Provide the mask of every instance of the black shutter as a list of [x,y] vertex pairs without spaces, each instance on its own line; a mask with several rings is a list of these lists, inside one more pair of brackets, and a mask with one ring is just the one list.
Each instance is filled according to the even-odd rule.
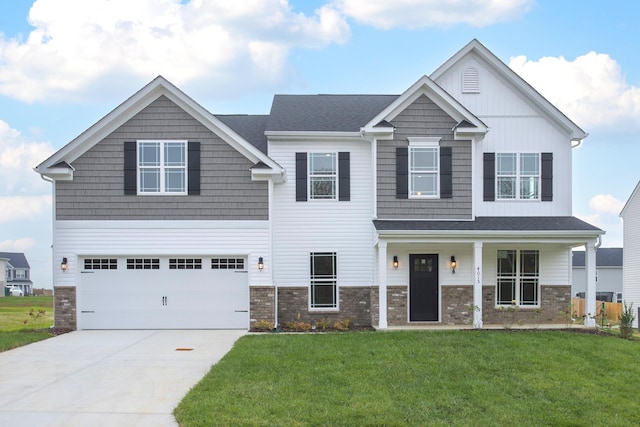
[[296,201],[307,201],[307,153],[296,153]]
[[137,195],[137,146],[136,142],[124,142],[124,195]]
[[408,147],[396,147],[396,199],[408,199]]
[[338,199],[340,201],[350,201],[350,152],[338,152],[338,171],[339,175],[338,180],[338,190],[339,194]]
[[541,201],[553,201],[553,153],[541,153]]
[[188,141],[188,195],[200,195],[200,170],[201,166],[200,149],[200,142],[196,142]]
[[440,198],[444,199],[448,199],[452,198],[452,147],[440,147]]
[[483,201],[495,201],[495,153],[483,153]]

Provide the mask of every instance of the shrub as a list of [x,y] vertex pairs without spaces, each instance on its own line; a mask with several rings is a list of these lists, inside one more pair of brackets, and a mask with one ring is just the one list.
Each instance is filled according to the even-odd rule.
[[620,336],[623,338],[630,338],[633,334],[632,324],[635,319],[635,315],[633,313],[633,302],[628,306],[625,301],[623,306],[623,310],[618,317],[620,324]]
[[285,323],[285,328],[295,331],[300,332],[305,332],[311,330],[312,326],[310,323],[302,322],[304,321],[290,321]]
[[324,319],[316,321],[316,328],[321,330],[325,330],[329,329],[332,325],[332,323],[327,319]]
[[352,324],[352,319],[346,319],[342,320],[335,321],[334,328],[337,330],[341,331],[345,331],[349,330]]
[[257,320],[254,324],[253,328],[258,331],[270,331],[274,329],[274,323],[263,319],[259,320]]

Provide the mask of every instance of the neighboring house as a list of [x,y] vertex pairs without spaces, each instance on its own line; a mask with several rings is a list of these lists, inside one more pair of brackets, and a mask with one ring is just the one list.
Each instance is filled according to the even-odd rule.
[[[600,301],[617,302],[622,302],[623,294],[623,248],[598,248],[596,254],[596,299]],[[585,251],[574,251],[572,254],[573,273],[572,284],[572,295],[584,298],[586,288]]]
[[640,302],[640,182],[639,182],[628,199],[620,214],[623,221],[623,243],[624,247],[623,268],[623,288],[624,302],[628,304],[633,304],[633,308],[636,318],[634,321],[634,327],[638,327],[638,322]]
[[5,259],[5,278],[6,284],[20,288],[25,296],[32,294],[33,283],[30,278],[30,266],[24,253],[6,252],[0,252],[0,259]]
[[353,319],[355,325],[384,328],[412,324],[500,324],[501,307],[515,305],[525,323],[540,308],[542,322],[557,323],[559,313],[571,304],[571,249],[586,245],[588,274],[587,305],[595,313],[595,247],[603,231],[571,216],[572,151],[587,135],[475,39],[429,76],[423,76],[401,95],[276,95],[269,115],[213,115],[162,77],[158,77],[37,167],[36,171],[52,181],[54,198],[54,261],[63,266],[54,276],[56,326],[85,329],[116,328],[249,328],[256,319],[277,322]]

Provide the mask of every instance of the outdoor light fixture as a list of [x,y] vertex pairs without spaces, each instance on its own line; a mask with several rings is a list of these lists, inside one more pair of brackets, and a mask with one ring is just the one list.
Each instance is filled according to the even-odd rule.
[[258,262],[258,270],[261,271],[263,270],[264,266],[264,264],[263,257],[259,257]]
[[454,255],[453,254],[450,258],[450,267],[453,275],[454,273],[455,275],[455,270],[457,266],[457,262]]
[[62,260],[60,267],[63,272],[67,270],[68,266],[68,262],[66,257],[63,257]]
[[399,266],[398,256],[396,255],[394,255],[393,260],[393,268],[397,270]]

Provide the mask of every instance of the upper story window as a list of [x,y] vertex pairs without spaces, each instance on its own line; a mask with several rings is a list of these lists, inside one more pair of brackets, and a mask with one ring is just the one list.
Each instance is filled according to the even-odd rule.
[[309,165],[309,199],[336,199],[337,164],[336,159],[336,153],[309,153],[308,163]]
[[511,200],[540,200],[540,153],[496,153],[496,199]]
[[138,141],[138,186],[140,194],[187,194],[187,141]]
[[27,277],[26,270],[22,269],[16,269],[15,272],[15,278],[18,279],[26,279]]
[[440,153],[439,142],[440,138],[426,137],[428,138],[409,138],[409,194],[411,198],[435,198],[439,197],[440,187],[439,179],[440,175]]

